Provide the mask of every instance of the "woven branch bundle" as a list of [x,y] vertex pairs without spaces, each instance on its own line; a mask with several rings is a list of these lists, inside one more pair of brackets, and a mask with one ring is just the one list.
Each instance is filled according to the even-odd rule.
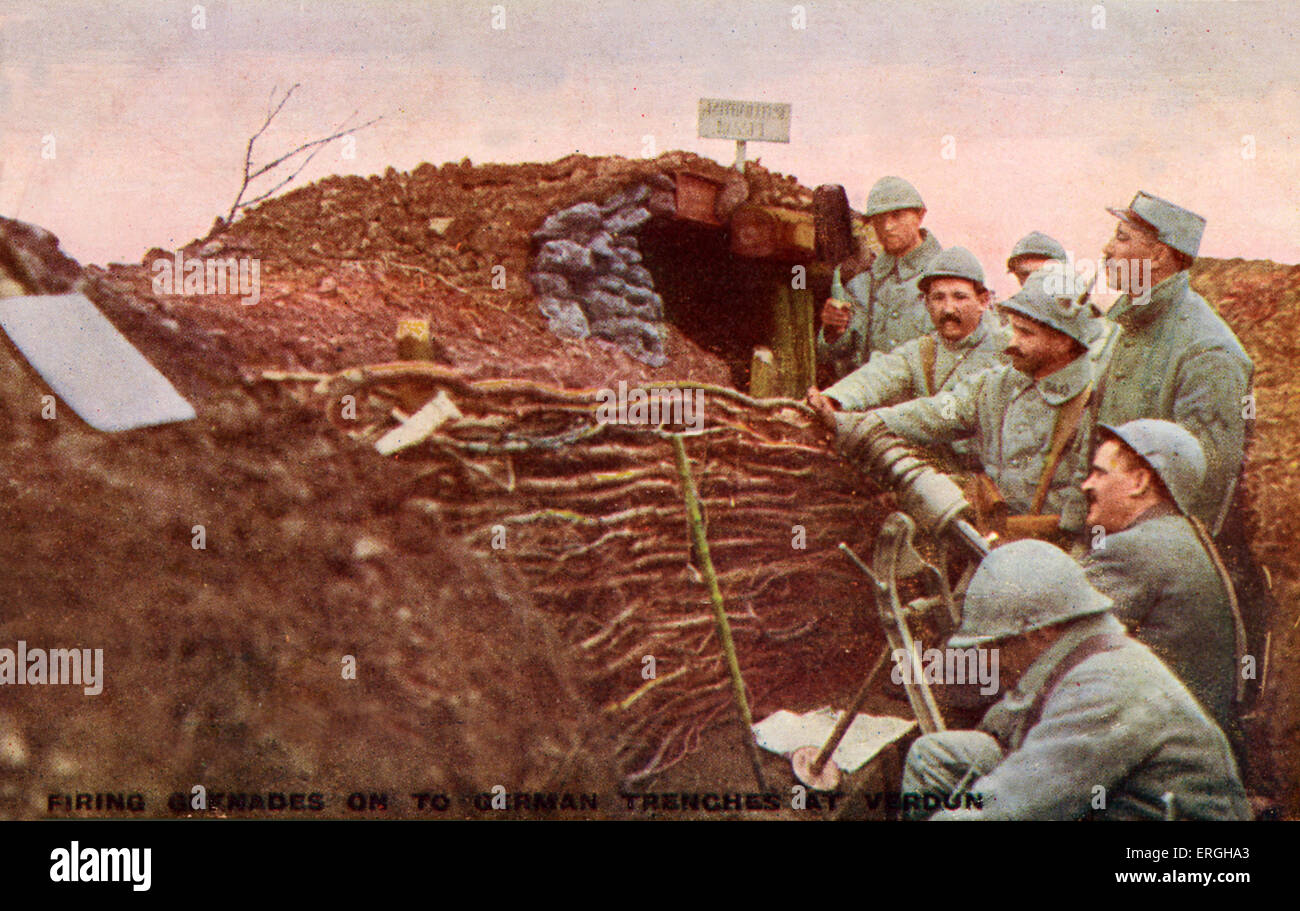
[[[668,434],[682,431],[705,513],[708,538],[756,719],[780,708],[803,710],[844,700],[881,637],[861,608],[870,595],[862,579],[835,548],[841,540],[865,554],[892,501],[830,450],[805,405],[791,400],[755,400],[733,390],[687,382],[655,385],[662,406],[674,388],[702,397],[702,419],[689,428],[665,405],[659,416],[679,419],[655,425],[602,422],[599,390],[568,390],[524,380],[467,380],[451,370],[428,364],[396,363],[354,369],[319,379],[315,389],[334,425],[364,440],[374,439],[442,389],[464,415],[396,457],[421,466],[405,504],[483,554],[511,562],[587,666],[587,691],[617,723],[617,769],[627,786],[670,768],[691,753],[711,726],[736,722],[705,583],[694,565],[681,487]],[[352,395],[357,419],[342,418],[340,403]]]

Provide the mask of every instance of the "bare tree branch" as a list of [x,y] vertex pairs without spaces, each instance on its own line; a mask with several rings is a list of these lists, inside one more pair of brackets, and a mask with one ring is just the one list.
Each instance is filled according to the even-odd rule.
[[[304,143],[276,159],[255,169],[252,163],[254,143],[260,138],[300,84],[295,82],[284,94],[277,104],[275,100],[276,86],[272,88],[268,103],[267,115],[262,125],[248,140],[241,186],[225,220],[229,225],[238,212],[268,198],[292,181],[321,149],[330,142],[368,127],[381,120],[382,115],[357,126],[346,129],[340,129],[359,112],[355,111],[336,126],[335,131],[328,136]],[[269,190],[249,200],[243,199],[252,181],[308,150],[312,150],[295,170]]]

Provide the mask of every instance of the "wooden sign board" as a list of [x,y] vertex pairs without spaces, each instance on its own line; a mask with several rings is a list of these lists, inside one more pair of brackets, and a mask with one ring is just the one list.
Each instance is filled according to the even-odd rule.
[[698,137],[703,138],[742,140],[790,143],[791,104],[700,98],[699,104]]

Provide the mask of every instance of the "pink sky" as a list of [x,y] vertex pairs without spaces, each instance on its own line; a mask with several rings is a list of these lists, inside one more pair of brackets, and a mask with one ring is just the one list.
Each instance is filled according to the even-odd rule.
[[[640,156],[650,135],[656,152],[682,147],[730,163],[732,144],[696,138],[696,101],[701,96],[792,102],[792,143],[750,145],[750,156],[807,184],[842,182],[859,208],[876,177],[895,173],[916,183],[930,207],[927,222],[943,244],[973,248],[1002,294],[1014,286],[1001,265],[1018,236],[1036,228],[1058,237],[1077,257],[1095,257],[1115,224],[1103,207],[1126,203],[1140,187],[1207,216],[1204,255],[1300,261],[1300,165],[1295,132],[1300,116],[1300,58],[1290,3],[1106,3],[1103,29],[1094,4],[1073,2],[805,3],[806,28],[796,28],[788,2],[505,2],[505,29],[492,29],[492,3],[208,2],[202,29],[194,28],[193,1],[157,0],[106,7],[57,2],[0,16],[0,213],[43,225],[59,235],[68,253],[86,262],[137,261],[149,246],[171,248],[205,233],[237,191],[245,140],[261,121],[271,86],[303,83],[261,148],[269,155],[320,135],[354,110],[383,122],[358,136],[355,159],[344,159],[337,145],[322,152],[295,185],[333,173],[368,174],[470,157],[475,161],[547,161],[571,152]],[[54,136],[54,158],[41,155]]]

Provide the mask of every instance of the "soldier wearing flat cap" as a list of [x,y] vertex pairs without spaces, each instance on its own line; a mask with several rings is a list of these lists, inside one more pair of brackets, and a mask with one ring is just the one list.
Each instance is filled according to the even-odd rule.
[[[1262,667],[1266,658],[1264,632],[1273,609],[1273,598],[1247,543],[1245,510],[1238,496],[1247,434],[1253,363],[1234,333],[1204,299],[1190,288],[1188,270],[1197,254],[1206,222],[1201,216],[1146,192],[1138,192],[1127,209],[1109,209],[1119,222],[1104,252],[1108,271],[1124,261],[1131,280],[1137,264],[1150,263],[1150,287],[1135,287],[1121,296],[1105,315],[1119,327],[1094,397],[1096,423],[1114,426],[1142,418],[1169,420],[1184,427],[1195,436],[1203,448],[1206,461],[1205,479],[1187,510],[1206,525],[1216,539],[1242,605],[1250,653]],[[1251,683],[1247,703],[1257,695],[1256,682]]]
[[1246,431],[1243,409],[1254,371],[1251,360],[1229,327],[1189,285],[1188,270],[1198,251],[1206,221],[1201,216],[1145,192],[1139,192],[1128,208],[1108,210],[1120,221],[1104,252],[1107,269],[1118,263],[1134,264],[1128,271],[1131,277],[1139,271],[1137,264],[1150,263],[1150,288],[1131,287],[1105,314],[1121,328],[1101,377],[1095,402],[1097,421],[1114,426],[1142,418],[1166,419],[1182,425],[1197,437],[1205,451],[1207,466],[1206,480],[1191,509],[1212,531],[1218,531],[1242,463]]

